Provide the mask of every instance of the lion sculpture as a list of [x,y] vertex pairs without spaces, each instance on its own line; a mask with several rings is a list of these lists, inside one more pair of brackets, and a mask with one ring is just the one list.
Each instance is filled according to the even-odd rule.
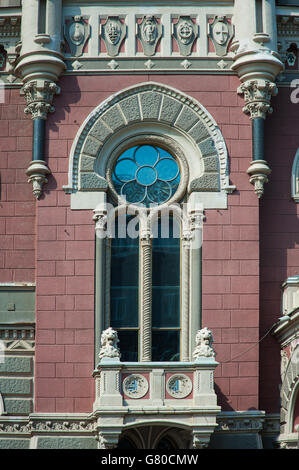
[[212,346],[211,346],[214,340],[213,337],[211,330],[210,330],[206,327],[197,332],[195,340],[196,342],[196,346],[194,351],[193,356],[195,359],[199,359],[201,357],[214,357],[217,355],[216,354]]

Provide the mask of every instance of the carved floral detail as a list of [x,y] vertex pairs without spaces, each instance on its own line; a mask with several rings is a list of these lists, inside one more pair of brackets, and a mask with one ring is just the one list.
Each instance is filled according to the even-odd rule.
[[243,83],[238,89],[238,94],[244,94],[245,104],[243,111],[245,114],[250,115],[251,119],[263,117],[261,118],[266,119],[266,115],[272,113],[273,110],[270,104],[272,96],[275,96],[278,92],[277,86],[274,83],[267,80],[259,79],[254,80],[249,80]]
[[54,82],[46,80],[32,80],[24,85],[21,91],[21,95],[24,95],[28,106],[24,110],[25,114],[31,114],[33,119],[47,119],[48,112],[53,113],[55,109],[52,105],[53,98],[55,94],[60,94],[60,89]]

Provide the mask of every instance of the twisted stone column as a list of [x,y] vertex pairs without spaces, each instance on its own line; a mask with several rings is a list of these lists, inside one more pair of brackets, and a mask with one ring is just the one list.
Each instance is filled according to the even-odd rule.
[[141,323],[141,348],[140,355],[141,361],[151,361],[152,339],[152,250],[151,235],[149,229],[141,232],[140,240],[141,250]]

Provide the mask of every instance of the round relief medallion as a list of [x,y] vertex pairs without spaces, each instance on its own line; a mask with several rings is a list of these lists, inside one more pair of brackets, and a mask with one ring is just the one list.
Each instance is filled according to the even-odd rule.
[[138,374],[131,374],[124,379],[123,384],[123,390],[126,395],[131,398],[136,399],[142,398],[147,392],[149,387],[147,379],[143,376]]
[[167,391],[172,397],[177,398],[184,398],[190,394],[192,390],[192,383],[191,379],[187,376],[183,374],[175,374],[168,379],[166,386]]

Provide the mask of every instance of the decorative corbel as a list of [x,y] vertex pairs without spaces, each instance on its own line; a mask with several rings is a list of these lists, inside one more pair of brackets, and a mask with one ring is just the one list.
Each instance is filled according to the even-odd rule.
[[60,89],[54,82],[47,80],[33,80],[26,83],[21,90],[21,94],[26,98],[27,105],[24,111],[27,114],[31,114],[33,121],[33,157],[26,172],[29,177],[28,183],[32,183],[34,196],[38,199],[41,197],[43,185],[48,182],[46,175],[51,173],[44,159],[44,143],[45,121],[49,112],[52,113],[55,109],[52,105],[54,95],[60,93]]
[[266,79],[246,80],[238,89],[238,94],[243,94],[245,101],[243,112],[248,115],[252,121],[253,143],[253,159],[247,172],[250,176],[250,183],[254,185],[255,191],[259,199],[264,194],[264,184],[268,182],[268,176],[271,172],[266,160],[264,160],[264,122],[268,114],[272,114],[273,110],[271,106],[271,97],[276,95],[278,91],[276,84]]

